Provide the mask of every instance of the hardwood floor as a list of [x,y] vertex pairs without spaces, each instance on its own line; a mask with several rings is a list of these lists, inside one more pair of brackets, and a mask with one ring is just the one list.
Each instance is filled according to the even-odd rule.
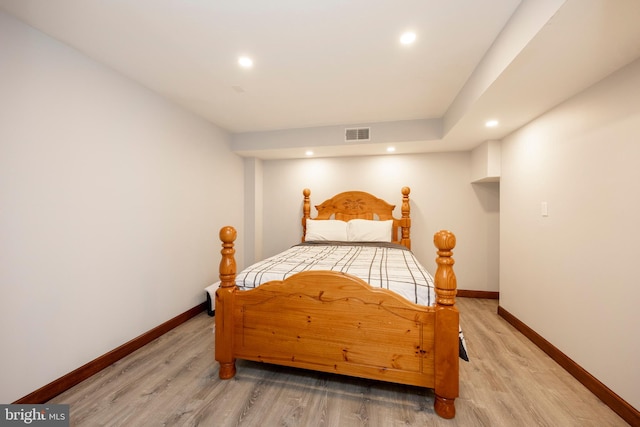
[[238,361],[236,378],[224,381],[218,379],[218,367],[213,357],[213,319],[204,312],[50,401],[70,404],[71,426],[293,426],[485,426],[581,426],[628,426],[622,419],[527,339],[496,314],[497,300],[457,298],[471,362],[460,362],[460,396],[456,401],[456,418],[450,421],[439,418],[433,411],[433,394],[431,390],[242,361]]

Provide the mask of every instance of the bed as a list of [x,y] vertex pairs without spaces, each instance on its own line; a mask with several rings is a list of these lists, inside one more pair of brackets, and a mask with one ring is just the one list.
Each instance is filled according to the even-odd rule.
[[[366,192],[356,191],[343,192],[316,206],[317,216],[311,219],[310,190],[303,190],[302,242],[299,246],[314,267],[285,268],[285,274],[269,272],[270,258],[237,274],[234,244],[237,234],[232,226],[223,227],[220,231],[221,244],[220,281],[215,290],[215,358],[219,363],[220,379],[231,379],[236,373],[235,359],[243,359],[435,389],[435,413],[446,419],[455,417],[455,399],[458,395],[460,343],[459,314],[455,304],[456,280],[451,255],[457,239],[450,231],[440,231],[433,236],[437,251],[437,269],[433,279],[433,300],[426,305],[416,303],[381,284],[398,274],[386,272],[366,275],[371,284],[342,267],[326,270],[309,248],[331,253],[330,261],[352,259],[350,255],[334,255],[332,251],[345,250],[366,253],[368,245],[384,265],[390,263],[387,252],[403,249],[402,259],[413,259],[411,251],[409,187],[402,188],[401,218],[393,218],[394,206]],[[384,249],[378,249],[378,242],[365,245],[362,241],[378,238],[382,226],[391,228],[389,242],[379,242]],[[347,241],[334,240],[335,233],[342,237],[342,222],[347,227]],[[288,262],[299,266],[298,255],[283,255]],[[413,265],[408,275],[420,276]]]

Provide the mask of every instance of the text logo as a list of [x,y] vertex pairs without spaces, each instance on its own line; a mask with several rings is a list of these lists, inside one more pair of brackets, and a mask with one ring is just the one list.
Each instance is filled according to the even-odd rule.
[[54,404],[50,405],[10,404],[8,405],[4,404],[0,406],[0,427],[11,426],[26,426],[49,427],[69,427],[69,405]]

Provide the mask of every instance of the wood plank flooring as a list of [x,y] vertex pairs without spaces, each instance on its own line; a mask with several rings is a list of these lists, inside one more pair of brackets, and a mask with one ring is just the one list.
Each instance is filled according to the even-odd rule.
[[431,390],[242,361],[238,361],[236,378],[224,381],[218,379],[218,367],[214,359],[213,317],[201,314],[55,398],[49,402],[70,404],[71,426],[336,426],[438,426],[579,427],[628,426],[625,422],[527,339],[496,314],[497,300],[457,298],[471,362],[460,362],[460,396],[456,401],[457,416],[452,421],[439,418],[433,411],[433,394]]

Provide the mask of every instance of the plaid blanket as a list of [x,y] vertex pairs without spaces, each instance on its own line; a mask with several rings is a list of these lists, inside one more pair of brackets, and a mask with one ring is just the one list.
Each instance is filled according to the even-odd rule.
[[358,277],[372,286],[388,289],[417,304],[430,306],[435,303],[434,285],[432,277],[420,264],[412,253],[403,246],[389,243],[360,243],[356,244],[341,242],[305,242],[249,267],[236,275],[236,284],[243,289],[249,289],[272,280],[283,280],[294,274],[304,271],[323,270],[339,271]]

